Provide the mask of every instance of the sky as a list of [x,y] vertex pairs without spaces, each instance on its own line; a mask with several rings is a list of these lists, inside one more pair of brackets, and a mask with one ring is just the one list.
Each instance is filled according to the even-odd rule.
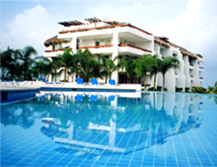
[[15,49],[23,49],[25,46],[30,45],[36,48],[39,56],[43,55],[43,51],[45,48],[43,44],[45,40],[54,36],[60,31],[65,29],[57,22],[75,20],[82,20],[86,18],[96,17],[102,19],[115,20],[121,22],[128,22],[157,36],[164,36],[168,37],[170,41],[187,49],[192,52],[201,54],[204,58],[204,62],[202,65],[205,69],[202,75],[204,78],[204,82],[203,86],[206,87],[209,85],[213,86],[217,79],[217,0],[0,0],[0,50],[3,51],[9,46]]

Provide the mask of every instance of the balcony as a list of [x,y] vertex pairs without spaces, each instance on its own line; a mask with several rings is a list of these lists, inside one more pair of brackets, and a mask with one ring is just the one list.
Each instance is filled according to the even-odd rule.
[[130,44],[124,43],[123,44],[119,44],[119,53],[123,55],[123,54],[134,55],[141,55],[153,53],[151,52],[153,51],[146,49]]
[[113,51],[113,45],[99,45],[95,46],[79,46],[78,49],[87,49],[93,54],[111,54]]
[[113,45],[99,45],[97,46],[81,46],[77,48],[80,49],[87,49],[98,48],[102,48],[113,47]]
[[204,70],[204,67],[199,67],[199,70],[202,71]]
[[141,50],[145,52],[151,53],[151,51],[150,50],[139,47],[129,44],[125,43],[123,44],[119,44],[120,47],[126,47],[126,46],[130,47]]
[[199,78],[202,80],[205,78],[201,77]]
[[55,57],[61,54],[63,54],[64,50],[69,49],[71,50],[73,48],[68,47],[66,48],[61,48],[53,50],[45,50],[44,52],[44,56],[47,57]]

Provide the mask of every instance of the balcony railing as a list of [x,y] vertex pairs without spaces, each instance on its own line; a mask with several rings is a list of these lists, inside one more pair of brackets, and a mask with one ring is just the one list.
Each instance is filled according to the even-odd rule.
[[53,50],[45,50],[46,53],[55,52],[59,51],[63,51],[67,49],[73,50],[71,49],[73,48],[68,47],[66,48],[61,48]]
[[[102,48],[113,47],[113,45],[100,45],[96,46],[79,46],[78,49],[85,49],[98,48]],[[126,44],[119,44],[119,47],[126,47],[126,46],[141,50],[145,52],[149,52],[149,53],[153,52],[147,49],[142,48],[140,47],[125,43]],[[69,47],[65,48],[61,48],[53,50],[46,50],[44,51],[48,53],[52,52],[63,51],[66,49],[73,49]]]
[[202,77],[200,77],[200,79],[205,79]]
[[142,48],[137,46],[135,46],[131,44],[123,43],[125,44],[119,44],[120,47],[125,47],[126,46],[134,48],[147,52],[151,53],[151,51],[147,49]]
[[114,45],[100,45],[98,46],[81,46],[77,48],[80,49],[88,49],[95,48],[99,48],[112,47]]

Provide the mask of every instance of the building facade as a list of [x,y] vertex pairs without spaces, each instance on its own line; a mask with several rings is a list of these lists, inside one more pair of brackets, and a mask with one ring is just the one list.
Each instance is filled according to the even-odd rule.
[[[82,22],[78,20],[58,23],[64,26],[64,30],[59,31],[57,35],[45,41],[46,50],[44,52],[44,56],[50,58],[57,56],[63,53],[65,49],[71,49],[73,53],[76,53],[78,49],[88,49],[93,54],[101,54],[113,60],[118,56],[122,56],[128,58],[138,58],[146,54],[157,55],[162,59],[168,56],[173,56],[177,57],[181,64],[179,69],[172,69],[166,73],[165,88],[169,91],[176,91],[178,88],[184,91],[189,87],[202,85],[203,80],[201,77],[201,73],[203,69],[200,65],[203,61],[202,56],[194,54],[179,46],[169,42],[167,38],[163,37],[156,37],[152,34],[148,32],[130,24],[113,21],[104,21],[97,18],[90,18],[85,20]],[[123,83],[121,74],[117,71],[112,74],[112,78],[118,82]],[[162,75],[158,73],[157,80],[157,86],[162,87]],[[150,77],[147,82],[147,87],[153,87],[153,78]],[[75,75],[68,80],[70,81],[75,81]]]

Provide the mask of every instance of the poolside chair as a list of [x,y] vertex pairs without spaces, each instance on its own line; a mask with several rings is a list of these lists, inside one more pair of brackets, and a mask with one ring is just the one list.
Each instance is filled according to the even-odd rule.
[[98,83],[97,79],[93,78],[91,78],[90,81],[92,85],[98,85]]
[[116,83],[114,79],[109,79],[109,84],[112,85],[116,85]]
[[76,78],[76,83],[79,85],[83,85],[84,83],[83,78]]
[[91,95],[89,98],[90,101],[96,101],[97,99],[97,95]]
[[114,95],[110,95],[108,98],[109,101],[114,101],[115,97]]
[[75,100],[78,101],[82,101],[83,99],[83,95],[78,94],[75,96]]
[[44,76],[40,76],[41,81],[45,83],[46,84],[54,84],[54,82],[48,82],[42,77]]

